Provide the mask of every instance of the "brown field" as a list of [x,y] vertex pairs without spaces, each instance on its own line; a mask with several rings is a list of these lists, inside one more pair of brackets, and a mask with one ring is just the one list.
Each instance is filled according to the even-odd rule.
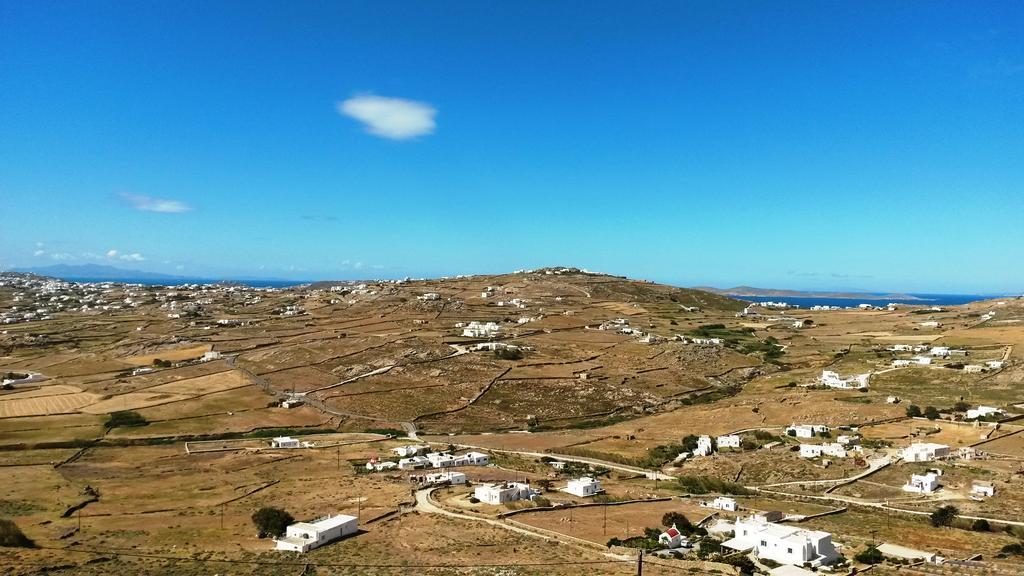
[[152,353],[122,358],[121,361],[134,366],[148,366],[158,359],[174,362],[196,359],[203,356],[204,353],[210,351],[211,345],[202,345],[183,348],[171,349],[167,349]]
[[99,396],[89,393],[68,393],[57,395],[41,396],[16,399],[6,399],[0,400],[0,418],[6,418],[32,416],[40,416],[73,413],[97,401]]

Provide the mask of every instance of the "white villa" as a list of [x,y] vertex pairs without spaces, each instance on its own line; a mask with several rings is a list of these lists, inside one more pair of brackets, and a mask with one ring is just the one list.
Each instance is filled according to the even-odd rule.
[[1003,410],[998,408],[987,406],[979,406],[978,408],[967,410],[966,415],[967,420],[990,416],[1000,416],[1004,414]]
[[466,475],[463,473],[455,471],[447,471],[443,472],[428,474],[424,477],[427,484],[437,484],[466,485]]
[[564,491],[570,494],[580,497],[587,497],[594,496],[604,491],[599,480],[592,477],[583,477],[576,479],[570,479]]
[[741,445],[741,436],[734,434],[729,435],[717,436],[715,443],[718,448],[732,448],[739,449]]
[[425,468],[432,466],[430,460],[424,456],[417,455],[399,460],[398,465],[398,469],[407,470]]
[[502,331],[501,326],[494,322],[488,322],[484,323],[473,321],[463,327],[462,337],[474,338],[489,338],[499,336]]
[[934,460],[948,456],[951,448],[947,445],[932,443],[914,443],[909,446],[901,450],[901,457],[907,462],[925,462]]
[[345,515],[338,515],[309,522],[298,522],[287,527],[285,537],[276,540],[276,549],[303,553],[358,531],[357,525],[358,521],[356,517]]
[[932,364],[932,358],[925,356],[915,356],[913,359],[914,362],[919,365],[928,365]]
[[753,515],[749,517],[737,519],[734,525],[734,537],[723,543],[723,547],[741,551],[754,550],[759,558],[772,560],[780,563],[801,566],[808,564],[813,567],[831,564],[838,558],[839,554],[831,539],[831,533],[801,529],[769,522],[764,516]]
[[735,499],[728,497],[720,496],[711,501],[702,503],[702,506],[714,509],[734,512],[738,510],[738,505]]
[[929,472],[922,475],[913,474],[907,484],[902,487],[903,491],[924,494],[932,494],[939,486],[938,475],[933,472]]
[[823,456],[829,456],[842,458],[847,456],[847,452],[844,446],[839,443],[826,443],[822,444],[800,444],[800,456],[804,458],[817,458]]
[[477,486],[474,491],[474,497],[484,503],[494,505],[499,505],[520,500],[531,500],[540,495],[540,492],[526,483],[506,482],[508,483],[490,484],[485,484]]
[[286,436],[282,437],[276,437],[271,440],[271,448],[286,448],[290,449],[295,448],[300,448],[301,444],[299,440]]
[[480,466],[486,465],[490,462],[488,455],[477,452],[471,452],[460,455],[455,455],[445,452],[436,452],[434,453],[428,453],[425,457],[432,468],[442,468],[471,465]]
[[848,378],[841,378],[837,372],[824,370],[818,380],[819,384],[823,385],[830,388],[854,390],[867,388],[870,377],[870,373],[861,374]]
[[831,431],[829,427],[824,425],[798,425],[794,424],[784,430],[786,434],[800,438],[813,438],[818,434]]
[[969,364],[963,366],[964,373],[973,374],[982,373],[984,369],[984,366],[977,364]]
[[902,359],[897,359],[892,361],[891,366],[894,367],[906,367],[912,364],[912,360]]
[[986,361],[985,364],[989,369],[999,369],[1003,367],[1004,362],[1000,360],[992,360],[990,361]]
[[932,347],[929,351],[929,355],[936,357],[941,357],[945,358],[951,355],[951,349],[948,347],[939,346],[941,347]]

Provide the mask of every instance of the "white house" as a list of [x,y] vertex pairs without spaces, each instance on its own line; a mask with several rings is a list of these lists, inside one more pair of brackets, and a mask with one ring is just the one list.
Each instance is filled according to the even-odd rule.
[[780,563],[800,566],[808,564],[812,567],[832,564],[840,554],[831,541],[831,533],[808,530],[768,522],[764,516],[754,515],[749,517],[737,519],[734,525],[734,537],[723,543],[723,547],[741,551],[754,550],[759,558],[772,560]]
[[966,414],[967,420],[990,416],[1000,416],[1004,414],[1003,410],[998,408],[987,406],[980,406],[975,409],[969,409]]
[[915,356],[913,359],[914,362],[919,365],[928,365],[932,364],[932,358],[925,356]]
[[938,476],[932,472],[921,475],[913,474],[908,482],[902,487],[903,491],[924,494],[928,494],[932,493],[939,487]]
[[841,378],[837,372],[824,370],[818,380],[819,384],[830,388],[843,389],[850,389],[854,390],[867,388],[870,377],[870,373],[861,374],[848,378]]
[[486,454],[478,452],[468,452],[468,453],[461,455],[460,458],[464,463],[466,465],[484,466],[489,464],[489,456]]
[[669,549],[675,549],[683,547],[689,547],[689,541],[681,533],[674,523],[669,529],[659,535],[659,543]]
[[494,505],[499,505],[520,500],[531,500],[540,495],[539,491],[532,488],[529,484],[512,482],[492,484],[485,484],[477,486],[474,491],[474,497],[484,503]]
[[823,444],[800,444],[800,456],[804,458],[815,458],[823,456],[829,456],[841,458],[846,457],[847,453],[843,445],[838,443],[827,443]]
[[1003,367],[1004,362],[1000,360],[992,360],[990,361],[986,361],[985,364],[988,368],[993,369],[999,369]]
[[698,345],[719,346],[723,344],[723,339],[719,338],[692,338],[691,341],[694,344]]
[[466,485],[466,475],[463,473],[455,471],[447,471],[443,472],[428,474],[424,477],[427,484],[437,484]]
[[407,457],[414,456],[429,450],[429,446],[425,445],[406,445],[390,449],[399,457]]
[[286,437],[276,437],[272,439],[271,444],[271,448],[288,448],[288,449],[301,447],[300,441],[296,439],[290,437],[284,436]]
[[440,294],[436,293],[426,293],[416,297],[419,301],[436,301],[440,299]]
[[963,372],[970,374],[975,374],[983,372],[984,368],[982,365],[974,364],[963,365]]
[[907,462],[925,462],[934,460],[948,456],[950,453],[950,446],[933,443],[914,443],[901,450],[901,457]]
[[920,326],[926,328],[936,328],[941,327],[941,323],[937,321],[926,321],[920,323]]
[[830,432],[830,427],[823,425],[798,425],[794,424],[785,429],[785,434],[799,438],[812,438],[821,433]]
[[426,468],[431,466],[430,460],[424,456],[417,455],[399,460],[398,465],[398,469],[406,470]]
[[697,447],[693,452],[694,456],[709,456],[713,451],[711,436],[703,435],[697,439]]
[[892,361],[891,366],[896,368],[901,367],[906,367],[911,365],[911,360],[903,359],[897,359]]
[[358,529],[357,525],[358,521],[356,517],[345,515],[338,515],[309,522],[299,522],[288,526],[284,537],[276,540],[276,549],[303,553],[345,536],[356,533]]
[[583,477],[576,479],[570,479],[564,491],[570,494],[580,497],[588,497],[596,495],[604,491],[599,480],[592,477]]
[[971,489],[971,494],[973,495],[990,497],[994,496],[995,491],[995,487],[992,482],[982,481],[973,481]]
[[940,346],[938,347],[932,347],[929,352],[930,355],[936,357],[941,357],[945,358],[950,356],[952,350],[948,347],[944,347]]
[[715,443],[718,448],[730,448],[739,449],[741,446],[741,436],[734,434],[729,435],[717,436]]
[[728,497],[720,496],[711,501],[701,504],[705,507],[714,509],[734,512],[738,510],[738,505],[735,499]]
[[217,351],[206,351],[200,360],[204,362],[210,361],[222,359],[222,354]]

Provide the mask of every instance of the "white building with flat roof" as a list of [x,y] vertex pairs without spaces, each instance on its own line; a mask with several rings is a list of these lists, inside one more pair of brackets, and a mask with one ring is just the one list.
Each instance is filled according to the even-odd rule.
[[714,500],[702,503],[702,506],[714,509],[734,512],[738,510],[738,505],[735,499],[731,498],[732,497],[718,496]]
[[829,388],[851,390],[855,390],[868,388],[869,381],[871,374],[867,373],[861,374],[847,378],[840,377],[839,373],[832,371],[824,370],[818,379],[818,383]]
[[930,494],[939,488],[938,475],[932,472],[921,475],[913,474],[908,482],[902,487],[903,491],[922,494]]
[[301,444],[299,440],[286,436],[281,437],[276,437],[271,440],[271,448],[285,448],[289,449],[294,448],[300,448]]
[[539,491],[532,488],[528,483],[506,482],[507,483],[485,484],[477,486],[474,491],[474,497],[484,503],[494,505],[499,505],[520,500],[531,500],[540,495]]
[[800,456],[804,458],[816,458],[824,456],[843,458],[847,456],[847,452],[844,446],[838,443],[811,444],[800,444]]
[[589,497],[594,496],[604,491],[599,480],[592,477],[583,477],[576,479],[570,479],[564,491],[575,496],[582,497]]
[[1000,416],[1004,414],[1003,410],[995,407],[985,406],[980,406],[977,408],[967,410],[966,415],[967,420],[990,416]]
[[276,544],[276,550],[282,550],[303,553],[358,531],[358,521],[356,517],[345,515],[337,515],[310,522],[298,522],[287,527],[284,537],[275,540]]
[[711,436],[703,435],[697,439],[697,447],[693,452],[694,456],[709,456],[713,451]]
[[717,436],[715,443],[718,448],[730,448],[739,449],[741,446],[741,437],[736,434]]
[[794,424],[784,430],[787,435],[799,438],[812,438],[819,434],[831,431],[829,427],[824,425],[798,425]]
[[909,446],[901,450],[901,457],[907,462],[924,462],[931,461],[948,456],[951,448],[947,445],[932,443],[914,443]]

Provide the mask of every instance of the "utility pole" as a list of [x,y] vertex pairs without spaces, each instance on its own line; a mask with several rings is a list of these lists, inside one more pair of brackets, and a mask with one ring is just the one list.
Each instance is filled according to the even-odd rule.
[[361,504],[362,498],[361,496],[357,496],[357,519],[361,520]]
[[222,503],[220,507],[220,527],[223,531],[224,527],[224,512],[225,504]]
[[81,532],[81,509],[80,507],[77,511],[77,530]]
[[603,535],[606,535],[607,521],[607,512],[608,506],[606,505],[602,506],[603,510]]
[[643,549],[639,549],[638,554],[637,572],[637,576],[642,576],[643,570]]

